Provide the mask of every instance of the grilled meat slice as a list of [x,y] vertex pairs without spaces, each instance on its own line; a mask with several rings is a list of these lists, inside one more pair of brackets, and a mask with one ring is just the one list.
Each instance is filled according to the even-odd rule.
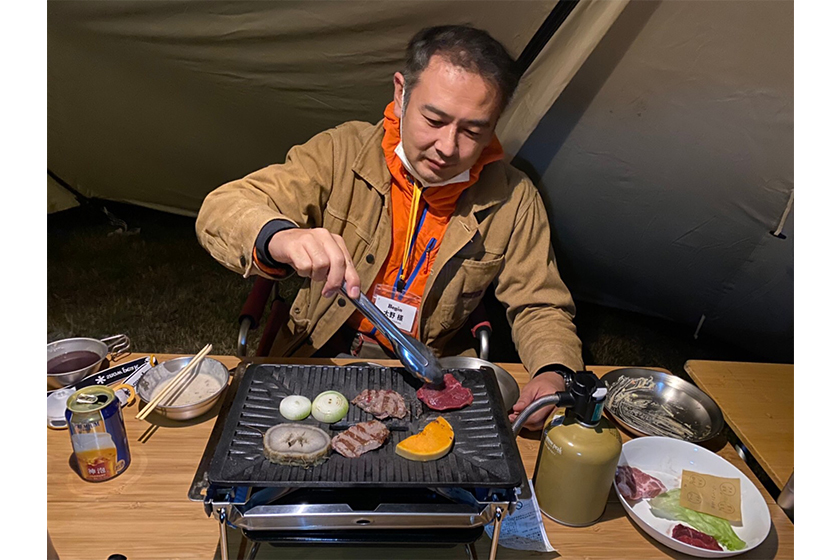
[[390,432],[386,426],[381,422],[376,420],[359,423],[333,437],[331,441],[331,445],[333,449],[342,455],[349,458],[358,458],[363,454],[381,446],[389,436]]
[[388,417],[403,418],[407,415],[407,410],[405,402],[402,396],[394,390],[377,390],[365,389],[358,395],[351,402],[367,412],[374,415],[377,419],[383,419]]

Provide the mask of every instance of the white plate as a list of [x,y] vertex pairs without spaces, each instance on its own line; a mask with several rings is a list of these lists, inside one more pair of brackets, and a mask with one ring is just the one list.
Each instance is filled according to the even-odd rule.
[[648,499],[626,501],[614,483],[620,502],[633,521],[655,540],[677,551],[694,556],[710,558],[730,557],[749,551],[762,543],[769,533],[771,522],[767,504],[758,489],[739,469],[721,457],[696,444],[665,437],[642,437],[625,442],[618,464],[635,467],[660,480],[668,490],[679,487],[682,470],[686,469],[722,477],[741,478],[741,490],[742,524],[733,524],[733,531],[748,545],[740,551],[713,551],[686,544],[671,537],[671,530],[678,522],[656,517],[651,513]]

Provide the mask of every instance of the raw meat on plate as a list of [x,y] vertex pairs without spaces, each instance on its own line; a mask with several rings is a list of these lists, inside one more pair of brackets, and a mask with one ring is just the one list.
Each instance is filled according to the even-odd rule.
[[649,475],[637,468],[628,466],[618,466],[616,473],[616,486],[623,497],[627,500],[639,500],[645,498],[653,498],[667,490],[664,484],[656,478]]
[[710,550],[721,551],[725,550],[719,544],[715,538],[707,534],[701,532],[682,524],[677,524],[672,530],[672,538],[693,546]]

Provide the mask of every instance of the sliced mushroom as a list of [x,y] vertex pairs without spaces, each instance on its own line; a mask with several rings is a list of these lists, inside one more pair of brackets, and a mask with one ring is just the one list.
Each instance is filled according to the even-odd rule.
[[317,465],[325,461],[330,449],[331,437],[323,430],[314,426],[296,423],[284,423],[273,426],[265,433],[263,441],[265,455],[272,463],[309,467]]

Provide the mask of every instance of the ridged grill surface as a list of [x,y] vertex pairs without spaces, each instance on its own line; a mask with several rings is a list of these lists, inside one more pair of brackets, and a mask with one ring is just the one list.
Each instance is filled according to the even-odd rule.
[[[462,384],[473,392],[474,402],[461,410],[441,412],[429,409],[415,395],[420,383],[401,369],[380,367],[347,366],[252,365],[245,372],[229,412],[210,467],[209,478],[213,484],[241,486],[320,487],[398,486],[403,487],[516,487],[523,480],[524,470],[503,408],[501,396],[492,370],[450,370]],[[303,395],[312,400],[322,391],[338,390],[350,401],[365,388],[394,390],[403,396],[409,413],[402,419],[389,418],[382,420],[392,433],[383,446],[354,459],[346,458],[333,451],[325,463],[308,469],[271,463],[263,454],[263,435],[268,428],[279,423],[290,422],[279,414],[279,404],[284,397],[293,394]],[[443,416],[453,426],[455,437],[453,450],[437,461],[419,462],[405,459],[395,454],[396,445],[405,438],[416,433],[437,416]],[[302,422],[319,426],[332,436],[356,423],[376,418],[351,403],[348,415],[341,422],[331,425],[317,422],[311,416]]]

